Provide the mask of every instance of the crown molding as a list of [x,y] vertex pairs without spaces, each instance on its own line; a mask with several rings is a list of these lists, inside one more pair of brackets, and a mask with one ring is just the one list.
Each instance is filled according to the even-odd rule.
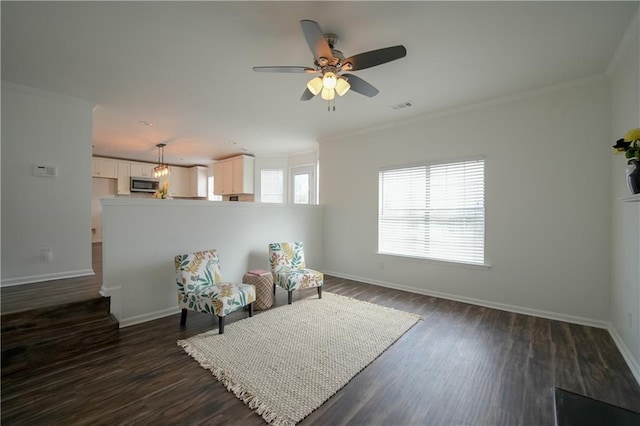
[[481,101],[460,106],[428,113],[407,119],[395,121],[350,132],[346,132],[341,134],[320,139],[320,143],[330,142],[336,140],[341,140],[348,137],[356,136],[373,133],[388,129],[409,125],[416,123],[459,114],[465,112],[508,103],[575,88],[589,86],[597,84],[607,80],[608,78],[604,73],[588,77],[564,82],[539,88],[486,99]]

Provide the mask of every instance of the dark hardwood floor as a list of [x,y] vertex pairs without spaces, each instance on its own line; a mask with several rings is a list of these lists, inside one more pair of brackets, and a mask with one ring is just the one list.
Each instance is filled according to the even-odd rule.
[[[370,285],[327,276],[324,290],[422,315],[423,319],[327,402],[299,424],[309,425],[554,425],[553,386],[558,387],[636,411],[640,408],[640,388],[607,331],[599,329],[522,315]],[[2,379],[1,422],[8,425],[110,424],[198,425],[202,424],[259,425],[265,423],[178,346],[176,341],[216,327],[216,319],[203,314],[189,313],[186,329],[179,328],[179,314],[119,330],[121,341],[111,348],[71,360],[64,365],[37,375]],[[226,318],[229,325],[247,316],[247,312],[239,311]],[[315,295],[315,288],[294,293],[294,300]],[[275,307],[286,305],[286,292],[278,290]]]
[[0,287],[1,301],[0,307],[2,314],[17,312],[37,308],[89,299],[98,295],[102,285],[102,243],[92,243],[92,267],[95,273],[94,275],[36,283],[7,287]]

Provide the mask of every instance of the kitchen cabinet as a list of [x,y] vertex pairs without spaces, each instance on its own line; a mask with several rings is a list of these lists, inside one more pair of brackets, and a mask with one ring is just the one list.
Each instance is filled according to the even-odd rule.
[[232,160],[232,168],[233,172],[232,187],[233,194],[254,194],[254,158],[252,157],[243,155],[243,156],[234,157]]
[[149,178],[153,177],[153,169],[155,165],[150,163],[146,163],[130,162],[130,176],[135,177],[145,177]]
[[213,165],[214,175],[214,186],[213,191],[215,195],[223,195],[223,177],[222,162],[218,162]]
[[130,162],[117,162],[117,195],[130,195],[130,184],[131,170],[131,166]]
[[[207,167],[199,166],[185,167],[175,166],[171,166],[169,179],[170,183],[169,190],[170,194],[174,197],[204,198],[207,197],[207,183],[208,171]],[[164,179],[160,178],[161,185]]]
[[[190,171],[187,167],[171,166],[170,171],[170,175],[168,176],[169,182],[169,192],[172,197],[191,197],[190,184]],[[160,183],[161,185],[168,178],[161,178]]]
[[117,161],[110,159],[98,157],[92,157],[92,176],[102,178],[109,178],[116,179],[118,176],[117,165]]
[[229,160],[222,163],[222,195],[232,194],[233,186],[232,187],[233,181],[232,183],[233,177],[233,163]]
[[191,196],[196,197],[202,198],[206,198],[208,194],[207,193],[208,168],[203,166],[194,166],[190,168],[190,188]]
[[254,194],[254,158],[246,155],[242,155],[219,161],[214,165],[214,194],[221,195]]

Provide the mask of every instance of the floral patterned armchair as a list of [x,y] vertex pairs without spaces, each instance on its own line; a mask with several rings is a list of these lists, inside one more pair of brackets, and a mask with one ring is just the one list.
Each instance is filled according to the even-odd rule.
[[303,246],[302,242],[283,242],[269,244],[269,253],[270,269],[274,278],[274,295],[277,285],[288,291],[288,304],[292,304],[292,295],[293,291],[299,288],[308,288],[317,287],[318,297],[322,298],[323,273],[310,269],[306,268],[305,264]]
[[188,309],[217,316],[219,321],[219,334],[224,334],[224,320],[225,316],[249,304],[249,317],[253,316],[253,302],[257,299],[254,285],[227,283],[223,282],[217,250],[210,250],[191,253],[175,256],[176,281],[178,289],[178,303],[182,311],[180,325],[185,327]]

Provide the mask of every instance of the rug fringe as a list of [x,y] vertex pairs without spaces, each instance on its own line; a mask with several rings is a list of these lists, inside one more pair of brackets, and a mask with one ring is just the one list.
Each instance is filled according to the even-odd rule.
[[187,341],[180,340],[176,343],[181,347],[204,368],[210,370],[216,379],[219,381],[231,392],[259,415],[269,424],[276,426],[295,426],[296,422],[286,417],[281,417],[263,402],[255,395],[245,388],[239,383],[235,382],[232,377],[229,376],[224,369],[217,367],[197,351]]

